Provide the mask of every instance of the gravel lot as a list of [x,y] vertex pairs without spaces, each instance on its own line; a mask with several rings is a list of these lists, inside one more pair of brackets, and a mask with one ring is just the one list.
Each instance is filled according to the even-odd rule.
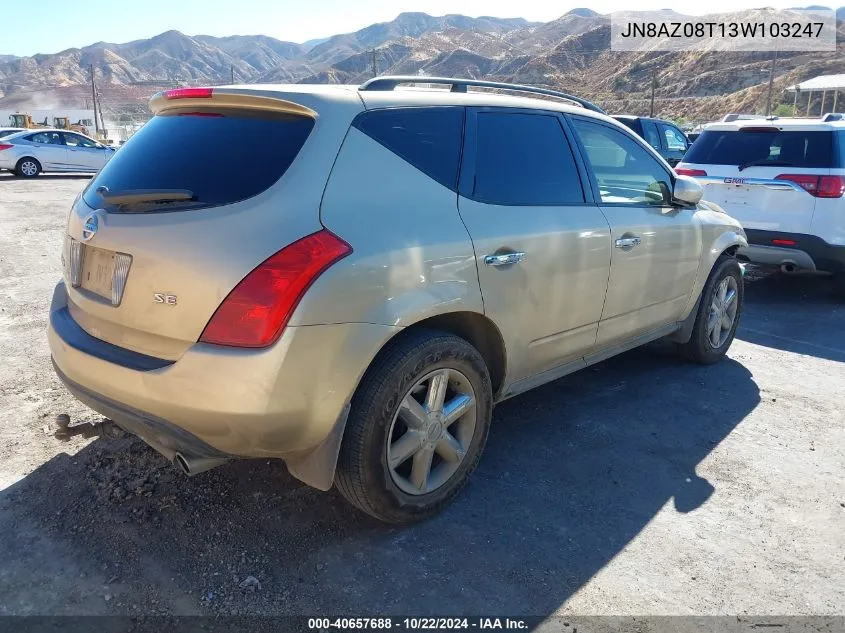
[[408,529],[387,528],[352,510],[334,493],[319,493],[296,482],[280,462],[236,462],[188,480],[154,452],[133,439],[57,442],[46,431],[56,413],[68,412],[77,421],[95,415],[73,400],[53,375],[44,333],[51,291],[59,275],[59,253],[67,209],[87,178],[51,176],[26,181],[0,176],[0,569],[0,614],[206,614],[210,613],[405,614],[752,614],[845,614],[845,304],[827,280],[751,275],[739,336],[726,362],[707,368],[687,365],[661,349],[637,350],[509,401],[497,409],[488,448],[477,474],[459,501],[438,518]]

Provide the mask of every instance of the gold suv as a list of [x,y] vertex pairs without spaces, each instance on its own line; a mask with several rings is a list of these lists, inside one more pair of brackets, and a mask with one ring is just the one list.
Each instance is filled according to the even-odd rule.
[[236,458],[281,458],[303,482],[325,491],[334,484],[352,504],[386,522],[409,523],[433,514],[458,495],[482,455],[495,403],[639,345],[667,336],[692,360],[709,364],[723,358],[734,337],[743,300],[742,273],[733,253],[747,243],[741,226],[715,206],[703,202],[696,181],[676,175],[654,150],[596,106],[571,95],[517,85],[425,77],[426,88],[407,88],[419,77],[380,77],[358,86],[243,86],[179,89],[157,94],[150,103],[156,116],[123,146],[78,197],[69,214],[63,258],[65,279],[55,287],[48,338],[57,373],[76,397],[193,474]]

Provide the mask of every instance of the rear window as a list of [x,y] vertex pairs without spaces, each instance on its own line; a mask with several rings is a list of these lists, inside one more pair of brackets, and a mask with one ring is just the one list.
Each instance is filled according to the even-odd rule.
[[838,130],[835,137],[837,148],[837,153],[838,161],[835,167],[840,168],[845,168],[845,130]]
[[456,192],[463,133],[464,107],[432,107],[428,108],[398,108],[368,111],[358,116],[353,125],[379,143],[442,185]]
[[807,168],[829,168],[833,166],[832,132],[828,131],[782,131],[775,128],[751,128],[750,132],[747,128],[743,131],[705,130],[692,146],[684,158],[685,163],[740,166],[751,163],[764,167],[770,162],[778,166],[787,166]]
[[193,208],[224,205],[251,198],[266,190],[282,176],[298,154],[315,124],[311,118],[281,113],[252,112],[240,108],[198,111],[175,111],[156,116],[131,137],[103,168],[86,189],[83,200],[91,207],[103,207],[102,199],[95,191],[104,185],[112,193],[136,190],[190,190],[195,196],[190,202],[172,202],[155,206],[157,210],[172,210],[185,206]]

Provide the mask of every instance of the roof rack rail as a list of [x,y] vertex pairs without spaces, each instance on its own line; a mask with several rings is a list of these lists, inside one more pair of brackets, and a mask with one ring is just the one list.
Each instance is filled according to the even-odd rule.
[[604,110],[592,102],[570,94],[558,91],[517,84],[469,79],[417,76],[384,76],[371,79],[359,86],[359,91],[392,91],[400,84],[439,84],[451,86],[451,92],[467,93],[469,86],[507,90],[552,96],[573,102],[589,110],[604,114]]

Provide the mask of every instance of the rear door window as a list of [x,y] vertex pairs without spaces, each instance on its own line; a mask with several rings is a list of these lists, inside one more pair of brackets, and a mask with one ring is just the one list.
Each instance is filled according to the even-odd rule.
[[56,132],[41,132],[25,137],[30,141],[41,144],[57,145],[61,145],[63,144],[60,133]]
[[477,130],[475,168],[473,183],[469,196],[477,201],[501,205],[563,205],[584,203],[585,197],[574,155],[558,117],[554,115],[482,111],[477,113]]
[[[308,117],[283,113],[261,112],[238,109],[204,109],[200,111],[178,110],[155,116],[128,140],[97,175],[84,194],[85,202],[96,209],[104,204],[96,189],[105,185],[111,193],[135,190],[189,190],[195,197],[189,202],[170,202],[155,206],[155,210],[170,210],[224,205],[254,197],[272,186],[288,169],[304,144],[314,125],[314,120]],[[120,208],[126,211],[135,211],[140,209]],[[143,210],[152,210],[146,204]]]
[[705,130],[690,149],[684,159],[685,163],[739,166],[744,165],[766,166],[770,163],[774,166],[787,166],[803,168],[830,168],[833,162],[832,133],[828,131],[818,131],[778,130],[777,128],[749,127],[738,131],[728,130]]
[[368,111],[357,117],[352,125],[445,187],[456,191],[463,133],[464,107],[440,107],[418,108],[410,107]]

